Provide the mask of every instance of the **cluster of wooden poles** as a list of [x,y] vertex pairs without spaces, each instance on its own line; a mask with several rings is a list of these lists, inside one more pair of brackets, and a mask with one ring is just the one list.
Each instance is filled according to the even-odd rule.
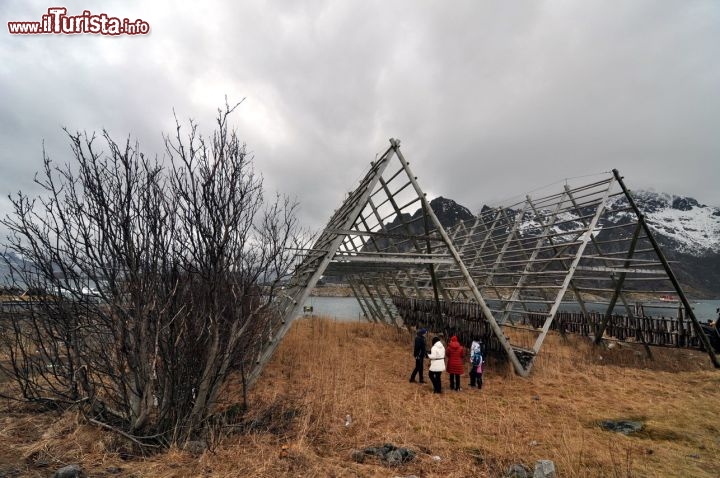
[[[653,346],[685,348],[704,350],[703,346],[691,321],[683,318],[651,317],[630,317],[626,315],[612,314],[608,320],[605,336],[621,341],[643,343]],[[561,333],[570,333],[590,336],[594,336],[599,329],[605,314],[599,313],[593,313],[583,314],[578,312],[558,311],[551,325],[551,330],[555,330]],[[543,326],[547,315],[538,313],[527,315],[528,325],[536,328]]]
[[483,340],[483,351],[486,356],[504,357],[505,353],[497,338],[490,327],[478,305],[472,302],[460,301],[446,302],[442,300],[409,298],[393,296],[392,301],[406,326],[417,328],[426,328],[433,333],[441,336],[445,341],[453,335],[457,336],[460,343],[467,347],[476,339]]
[[[455,334],[463,345],[469,345],[475,338],[483,340],[486,353],[499,357],[504,356],[504,351],[476,302],[456,301],[448,302],[441,300],[393,296],[392,301],[407,327],[425,328],[446,338]],[[653,317],[631,317],[624,315],[611,315],[604,336],[620,341],[633,342],[654,346],[686,348],[703,350],[703,346],[690,320],[679,318]],[[551,325],[551,329],[564,334],[569,333],[590,336],[594,336],[606,314],[598,313],[583,314],[578,312],[558,311]],[[525,325],[536,329],[542,327],[548,314],[539,312],[526,315]]]

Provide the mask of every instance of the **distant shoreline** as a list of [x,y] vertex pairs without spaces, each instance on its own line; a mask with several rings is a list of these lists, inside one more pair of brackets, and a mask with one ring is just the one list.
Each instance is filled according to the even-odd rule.
[[310,295],[313,297],[354,297],[352,290],[348,285],[344,284],[323,284],[325,285],[318,286],[313,289]]

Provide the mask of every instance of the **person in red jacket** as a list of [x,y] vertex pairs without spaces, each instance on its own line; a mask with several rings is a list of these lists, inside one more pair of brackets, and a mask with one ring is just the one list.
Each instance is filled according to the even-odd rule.
[[460,391],[460,377],[464,372],[464,349],[458,340],[456,336],[452,336],[449,344],[446,350],[446,357],[448,358],[447,367],[447,371],[450,377],[450,388],[453,390]]

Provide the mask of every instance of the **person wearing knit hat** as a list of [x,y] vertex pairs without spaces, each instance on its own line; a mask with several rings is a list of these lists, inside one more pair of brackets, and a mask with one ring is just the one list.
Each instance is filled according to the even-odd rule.
[[412,373],[409,381],[412,383],[416,382],[415,377],[419,374],[419,383],[424,383],[423,376],[424,360],[427,354],[425,336],[428,329],[422,328],[417,331],[415,339],[414,348],[415,367]]

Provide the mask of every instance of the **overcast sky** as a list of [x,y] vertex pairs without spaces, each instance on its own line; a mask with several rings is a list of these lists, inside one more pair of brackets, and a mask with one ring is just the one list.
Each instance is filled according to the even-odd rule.
[[[390,0],[184,1],[63,1],[0,0],[0,213],[8,212],[7,193],[33,190],[33,173],[40,168],[43,139],[50,156],[58,162],[70,161],[69,148],[61,128],[94,131],[106,128],[120,142],[130,133],[148,154],[163,154],[161,135],[173,128],[173,107],[180,118],[196,118],[205,132],[211,129],[213,116],[227,94],[231,102],[245,98],[233,122],[251,151],[268,187],[298,198],[304,224],[320,228],[391,137],[402,139],[402,150],[429,196],[448,196],[475,211],[486,202],[490,204],[564,178],[620,169],[629,187],[693,196],[702,203],[720,206],[720,1],[394,1]],[[149,22],[151,34],[113,37],[98,35],[9,35],[7,21],[39,21],[48,8],[60,4],[75,16],[87,11]]]

